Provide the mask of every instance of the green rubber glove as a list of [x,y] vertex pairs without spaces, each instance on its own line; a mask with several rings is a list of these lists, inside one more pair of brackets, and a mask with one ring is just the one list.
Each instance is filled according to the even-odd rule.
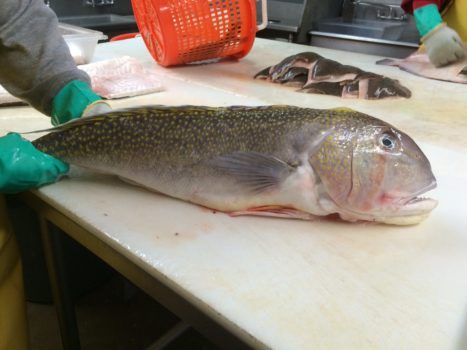
[[10,133],[0,138],[0,192],[7,193],[15,193],[46,184],[54,182],[63,174],[69,170],[69,166],[57,159],[41,152],[34,147],[31,142],[24,139],[17,133]]
[[431,4],[415,9],[414,12],[414,17],[416,26],[419,32],[422,37],[427,34],[440,24],[442,23],[442,18],[439,12],[437,5]]
[[[12,133],[0,138],[0,192],[9,193],[14,193],[57,181],[60,175],[64,174],[69,171],[69,166],[61,161],[38,150],[28,141],[24,139],[18,134]],[[74,80],[64,86],[52,101],[52,124],[57,125],[79,117],[83,115],[90,115],[107,112],[112,108],[93,92],[89,85],[81,81]]]
[[62,88],[52,101],[52,124],[55,125],[61,124],[73,119],[81,117],[87,107],[95,102],[100,101],[105,104],[98,95],[94,93],[88,84],[84,82],[76,80],[73,80]]

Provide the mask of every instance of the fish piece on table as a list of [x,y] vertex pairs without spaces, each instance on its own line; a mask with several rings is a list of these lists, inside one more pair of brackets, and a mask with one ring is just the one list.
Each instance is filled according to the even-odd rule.
[[357,75],[353,81],[346,81],[343,85],[342,94],[340,95],[344,98],[354,97],[362,99],[379,99],[391,97],[397,97],[397,96],[409,98],[411,95],[411,91],[397,82],[398,81],[372,73],[366,72],[362,72]]
[[467,84],[467,49],[464,59],[446,66],[441,67],[437,67],[431,63],[423,47],[404,59],[384,59],[376,62],[376,64],[394,66],[398,67],[402,70],[406,71],[412,74],[431,79]]
[[87,73],[90,77],[93,90],[99,95],[104,98],[111,99],[134,96],[158,92],[163,90],[160,78],[151,66],[144,66],[137,58],[126,56],[106,60],[79,66],[79,68]]
[[288,86],[295,86],[299,87],[303,86],[306,82],[308,78],[308,71],[306,68],[300,67],[292,67],[282,76],[276,80],[280,83],[285,84]]
[[427,216],[436,205],[436,200],[418,197],[437,185],[427,157],[410,137],[387,123],[368,115],[344,108],[320,110],[290,106],[268,106],[256,107],[148,106],[111,112],[97,116],[78,119],[53,129],[49,133],[33,142],[38,149],[66,162],[100,172],[117,175],[131,183],[177,198],[234,215],[259,215],[306,219],[335,214],[348,221],[368,221],[404,225],[417,223]]
[[325,58],[313,52],[303,52],[286,58],[276,65],[264,69],[255,75],[255,78],[261,79],[290,86],[300,87],[298,91],[302,92],[331,95],[346,98],[379,99],[394,97],[402,97],[407,98],[411,97],[411,93],[409,89],[405,87],[396,80],[370,72],[364,71],[356,67],[347,65],[343,65],[338,62]]
[[299,91],[304,92],[318,94],[330,95],[342,97],[343,93],[343,87],[341,82],[312,82],[314,83],[309,83],[302,87]]

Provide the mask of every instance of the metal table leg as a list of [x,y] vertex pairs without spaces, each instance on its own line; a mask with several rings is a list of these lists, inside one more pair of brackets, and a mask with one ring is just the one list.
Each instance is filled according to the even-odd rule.
[[173,327],[163,335],[156,340],[152,345],[145,349],[148,350],[161,350],[165,348],[177,338],[181,335],[187,330],[191,328],[190,327],[186,322],[181,321]]
[[59,324],[63,348],[65,350],[78,350],[81,348],[80,343],[79,334],[72,294],[69,285],[65,267],[63,252],[60,246],[60,237],[61,233],[55,228],[41,215],[39,219],[46,263],[50,282],[51,289]]

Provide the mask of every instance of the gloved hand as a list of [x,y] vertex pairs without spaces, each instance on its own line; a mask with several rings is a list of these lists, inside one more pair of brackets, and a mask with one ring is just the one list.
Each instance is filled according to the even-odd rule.
[[7,193],[14,193],[53,182],[57,180],[59,176],[65,173],[69,170],[69,166],[57,159],[41,152],[34,147],[31,142],[24,139],[17,133],[10,133],[0,138],[0,192]]
[[[0,192],[9,193],[13,193],[36,187],[57,181],[58,178],[69,170],[68,164],[41,152],[34,147],[31,142],[24,139],[18,134],[11,133],[3,137],[0,137]],[[79,81],[71,81],[57,94],[52,103],[52,123],[55,125],[83,116],[88,116],[107,112],[111,110],[110,106],[91,90],[87,83]]]
[[414,12],[415,23],[419,32],[422,37],[421,41],[425,44],[430,61],[436,66],[441,66],[456,61],[464,56],[464,47],[461,39],[457,33],[443,23],[438,8],[435,4],[431,4],[416,9]]
[[82,81],[74,80],[69,83],[64,87],[60,91],[55,97],[52,102],[52,124],[57,125],[62,124],[68,121],[84,116],[88,116],[97,114],[103,111],[106,112],[111,110],[110,106],[105,102],[96,94],[92,90],[88,84]]
[[458,33],[447,26],[443,23],[434,29],[421,39],[424,44],[425,44],[430,61],[437,67],[445,65],[456,61],[464,57],[464,46]]

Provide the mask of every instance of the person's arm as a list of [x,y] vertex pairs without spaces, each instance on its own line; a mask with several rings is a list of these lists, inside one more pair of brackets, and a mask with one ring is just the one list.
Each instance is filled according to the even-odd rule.
[[[0,84],[12,94],[30,103],[34,108],[47,115],[52,115],[53,99],[65,85],[73,81],[83,82],[86,86],[90,86],[90,80],[87,74],[76,67],[67,45],[58,29],[58,20],[54,12],[44,4],[43,0],[1,0],[0,5]],[[95,94],[94,99],[99,98]]]
[[[111,109],[91,89],[89,75],[78,69],[58,28],[58,21],[53,11],[44,5],[43,0],[0,0],[0,83],[12,94],[28,102],[37,110],[52,117],[52,124],[59,124],[86,114],[95,114],[96,110],[105,111]],[[37,150],[31,143],[14,132],[0,138],[0,192],[12,193],[54,182],[63,174],[68,171],[68,165]]]
[[440,10],[445,2],[441,0],[414,0],[412,1],[403,1],[402,8],[406,11],[414,15],[416,26],[421,36],[421,41],[426,47],[428,56],[431,62],[436,66],[442,66],[456,61],[464,56],[464,46],[458,33],[449,27],[444,23],[440,14]]
[[408,13],[413,14],[414,10],[421,7],[432,4],[436,5],[440,10],[446,1],[444,0],[402,0],[401,7]]

